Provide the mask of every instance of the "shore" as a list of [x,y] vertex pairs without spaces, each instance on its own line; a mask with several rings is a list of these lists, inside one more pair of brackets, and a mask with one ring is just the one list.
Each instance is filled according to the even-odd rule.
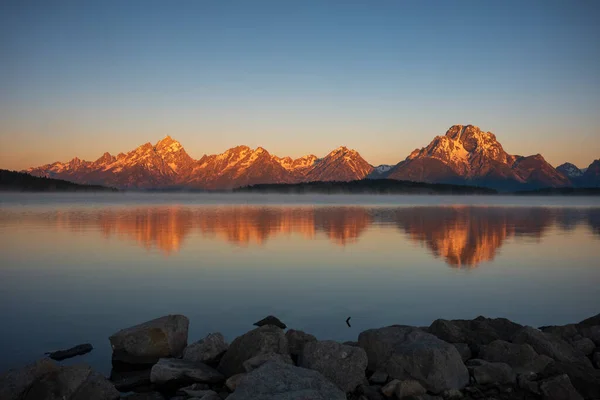
[[[216,332],[188,343],[189,319],[182,315],[169,315],[121,330],[110,336],[113,366],[110,377],[106,377],[86,365],[63,366],[46,357],[22,368],[9,371],[0,376],[0,400],[60,399],[65,400],[167,399],[240,400],[262,399],[269,400],[371,400],[398,399],[444,400],[453,399],[600,399],[600,314],[579,322],[567,325],[535,328],[520,325],[506,319],[481,317],[471,320],[436,320],[428,328],[397,325],[363,331],[354,342],[321,341],[309,333],[291,329],[273,315],[256,322],[256,328],[227,343],[222,334]],[[81,345],[49,356],[55,357],[75,356],[91,350],[91,346]]]

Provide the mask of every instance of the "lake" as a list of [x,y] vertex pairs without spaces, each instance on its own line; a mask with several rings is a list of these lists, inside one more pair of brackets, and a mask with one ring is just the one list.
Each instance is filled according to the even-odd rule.
[[[122,328],[170,313],[180,313],[190,317],[190,343],[211,332],[221,331],[229,341],[252,328],[252,323],[271,313],[293,328],[304,330],[322,339],[355,340],[362,330],[393,324],[428,325],[437,318],[505,317],[529,326],[572,323],[600,312],[600,199],[583,197],[443,196],[286,196],[216,194],[0,194],[0,372],[39,358],[46,352],[90,341],[96,349],[67,363],[87,362],[104,373],[110,372],[110,348],[108,336]],[[344,322],[350,316],[351,328]]]

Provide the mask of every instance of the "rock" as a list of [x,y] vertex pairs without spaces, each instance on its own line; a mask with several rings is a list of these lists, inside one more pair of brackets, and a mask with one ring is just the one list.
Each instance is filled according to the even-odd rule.
[[591,340],[595,343],[596,346],[600,347],[600,325],[596,325],[598,326],[589,326],[591,327],[584,326],[580,326],[579,329],[583,337],[587,338]]
[[134,393],[120,398],[123,400],[165,400],[165,398],[161,393],[157,392],[147,392],[143,393]]
[[[215,392],[213,391],[209,391],[209,393],[207,393],[198,400],[222,400],[221,396]],[[187,400],[191,400],[193,399],[189,399]]]
[[151,369],[150,379],[153,384],[164,384],[178,382],[218,383],[224,381],[224,376],[218,371],[211,367],[201,363],[194,363],[185,360],[170,358],[162,358]]
[[313,342],[317,341],[316,337],[310,334],[306,333],[302,331],[290,329],[285,334],[288,342],[289,350],[290,354],[297,356],[301,354],[304,347],[305,343],[309,342]]
[[306,343],[302,353],[298,361],[298,366],[318,371],[345,392],[351,392],[364,381],[367,364],[367,355],[362,348],[344,345],[334,341],[318,341]]
[[450,389],[443,392],[442,397],[446,400],[456,400],[461,399],[463,398],[463,394],[460,390],[456,389]]
[[387,397],[391,397],[395,395],[396,387],[400,382],[400,380],[396,379],[393,380],[389,382],[381,388],[381,392]]
[[540,394],[539,387],[539,382],[536,381],[537,375],[534,373],[525,373],[517,375],[517,384],[519,388],[527,392],[530,392],[538,395]]
[[425,394],[426,390],[418,381],[414,380],[406,380],[402,381],[399,381],[395,388],[395,394],[396,398],[400,399],[411,396],[417,396]]
[[243,365],[245,372],[250,372],[253,370],[258,368],[268,361],[270,361],[288,364],[294,364],[289,354],[281,354],[270,352],[268,353],[260,354],[245,361]]
[[227,379],[225,383],[226,387],[232,392],[235,391],[240,381],[246,374],[245,373],[241,373],[232,376]]
[[14,400],[21,399],[23,394],[27,391],[32,384],[46,374],[58,370],[60,367],[48,358],[44,358],[18,369],[12,369],[0,375],[0,399],[7,400]]
[[206,364],[212,364],[218,362],[222,355],[229,347],[222,334],[217,332],[208,334],[206,337],[186,347],[183,352],[183,359],[194,362],[200,362]]
[[368,365],[370,370],[379,370],[387,372],[391,378],[400,380],[413,379],[418,380],[430,392],[439,393],[447,389],[460,389],[469,383],[469,374],[463,363],[460,355],[454,346],[439,339],[433,335],[413,327],[401,326],[391,326],[384,328],[367,330],[359,335],[359,344],[366,351],[368,358]]
[[271,315],[270,315],[254,323],[253,325],[260,327],[264,326],[269,325],[275,326],[281,329],[285,329],[287,328],[286,324],[285,324],[276,317]]
[[60,350],[48,353],[47,353],[49,358],[59,361],[88,353],[93,350],[93,346],[88,343],[84,344],[81,344],[65,350]]
[[576,324],[569,324],[562,326],[550,326],[540,327],[539,330],[545,333],[553,335],[562,339],[566,341],[570,341],[574,337],[579,334],[579,332]]
[[504,318],[491,319],[480,316],[473,320],[445,320],[441,319],[434,321],[428,329],[428,332],[449,343],[467,343],[469,346],[486,344],[499,339],[507,341],[523,326],[512,322]]
[[331,382],[316,371],[280,363],[268,362],[259,368],[245,375],[240,381],[235,391],[229,396],[228,400],[345,400],[347,395]]
[[462,360],[464,362],[472,358],[472,353],[468,344],[464,343],[453,343],[453,346],[456,348],[460,355]]
[[580,328],[581,327],[600,326],[600,313],[592,317],[586,319],[582,321],[577,324]]
[[544,399],[551,400],[583,400],[583,398],[572,385],[568,376],[565,374],[542,381],[539,386],[541,394],[543,395]]
[[381,386],[375,385],[367,386],[369,385],[360,385],[358,389],[358,393],[362,394],[365,399],[366,397],[366,400],[383,400],[385,399],[381,391]]
[[491,362],[501,362],[510,365],[517,373],[532,372],[540,372],[553,360],[547,356],[541,356],[535,351],[531,345],[525,343],[521,344],[515,344],[500,340],[492,341],[489,345],[484,345],[480,347],[479,358]]
[[588,338],[582,338],[582,339],[572,342],[573,347],[577,350],[583,354],[587,356],[593,353],[596,347],[595,343],[590,339]]
[[575,349],[565,341],[551,334],[547,334],[531,327],[524,327],[515,334],[512,341],[517,344],[521,344],[525,343],[530,344],[537,353],[548,356],[558,361],[573,362],[580,363],[584,365],[590,366],[591,364],[587,358],[580,352]]
[[595,352],[593,356],[593,360],[594,366],[598,369],[600,369],[600,352]]
[[516,374],[508,364],[504,363],[494,363],[479,359],[476,359],[468,361],[467,366],[476,383],[480,385],[497,384],[512,384],[516,383]]
[[182,315],[168,315],[128,328],[122,330],[114,334],[109,338],[113,351],[113,360],[133,364],[153,364],[157,362],[159,358],[171,357],[180,358],[187,344],[188,330],[189,322],[188,318]]
[[288,354],[288,344],[285,335],[281,329],[271,325],[261,327],[257,328],[235,339],[230,346],[221,359],[219,363],[218,369],[227,377],[240,373],[245,372],[243,365],[244,361],[261,354],[270,353]]
[[376,384],[384,384],[386,383],[388,378],[388,374],[384,371],[375,371],[369,378],[369,382]]
[[177,390],[176,395],[184,395],[188,397],[196,397],[201,398],[210,392],[212,392],[209,385],[204,383],[197,383],[189,386],[183,387]]
[[343,344],[349,346],[356,347],[360,347],[357,341],[346,341],[341,344]]
[[114,369],[111,371],[110,380],[112,382],[116,389],[122,392],[127,392],[140,387],[146,386],[150,386],[150,373],[151,369],[149,367],[148,369],[138,370],[133,370],[123,371],[118,369]]
[[65,399],[74,400],[114,400],[119,399],[120,394],[110,382],[103,376],[86,365],[69,366],[61,367],[46,374],[32,384],[22,400],[61,400]]
[[540,374],[542,378],[550,378],[555,376],[564,374],[568,375],[571,383],[582,396],[587,399],[600,399],[600,371],[588,366],[585,366],[581,364],[562,362],[555,362],[548,365],[542,373]]

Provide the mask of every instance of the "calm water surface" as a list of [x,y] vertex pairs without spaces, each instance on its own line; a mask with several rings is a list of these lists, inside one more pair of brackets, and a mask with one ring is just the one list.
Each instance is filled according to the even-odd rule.
[[[397,196],[293,196],[166,194],[149,195],[137,194],[68,195],[0,194],[0,206],[0,372],[40,357],[45,352],[89,341],[96,347],[92,353],[66,362],[87,362],[106,373],[111,369],[108,336],[121,328],[169,313],[183,313],[190,318],[190,342],[219,330],[230,340],[253,327],[252,323],[270,313],[278,316],[291,327],[311,332],[321,339],[355,340],[360,330],[392,324],[428,325],[436,318],[472,318],[479,315],[502,316],[532,326],[573,322],[599,312],[600,258],[600,199],[580,198]],[[351,315],[351,329],[343,321]]]

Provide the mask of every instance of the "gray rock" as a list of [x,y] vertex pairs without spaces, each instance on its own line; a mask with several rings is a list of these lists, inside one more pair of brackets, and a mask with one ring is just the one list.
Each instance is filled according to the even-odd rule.
[[170,357],[181,357],[184,350],[187,344],[189,322],[188,318],[182,315],[168,315],[128,328],[122,330],[114,334],[109,338],[113,351],[113,360],[133,364],[152,364],[157,362],[159,358]]
[[241,374],[237,374],[230,377],[226,380],[225,385],[231,392],[235,391],[238,385],[241,380],[246,374],[244,373],[239,373]]
[[600,371],[590,366],[586,366],[577,363],[559,362],[555,362],[548,365],[544,371],[540,374],[542,379],[564,374],[568,375],[572,384],[583,397],[587,399],[600,399]]
[[309,342],[313,342],[317,341],[316,337],[310,334],[306,333],[302,331],[290,329],[285,334],[288,342],[289,350],[290,354],[298,356],[302,353],[305,343]]
[[298,361],[298,366],[318,371],[345,392],[351,392],[364,381],[367,364],[367,355],[362,348],[344,345],[334,341],[319,341],[306,343],[302,353]]
[[531,345],[525,343],[519,344],[510,343],[502,340],[497,340],[492,342],[488,345],[484,345],[480,347],[479,358],[491,362],[501,362],[510,365],[517,373],[534,372],[536,373],[541,371],[553,360],[547,356],[541,356],[535,351]]
[[343,344],[349,346],[356,347],[360,347],[357,341],[346,341],[341,344]]
[[134,393],[120,398],[123,400],[165,400],[165,398],[161,393],[157,392],[147,392],[143,393]]
[[537,375],[534,373],[525,373],[517,375],[517,384],[519,388],[527,392],[530,392],[539,395],[540,393],[539,386],[539,382],[536,381]]
[[596,347],[595,343],[590,339],[588,338],[582,338],[582,339],[572,342],[573,347],[577,350],[583,354],[587,356],[592,354],[594,351]]
[[526,343],[531,345],[535,351],[539,354],[545,355],[559,361],[572,362],[580,363],[584,365],[591,366],[590,362],[582,353],[575,349],[565,341],[554,335],[548,334],[531,327],[524,327],[517,332],[513,338],[512,342],[518,344]]
[[522,326],[503,318],[490,319],[480,316],[473,320],[445,320],[441,319],[434,321],[428,329],[428,332],[449,343],[466,343],[471,346],[487,344],[498,339],[508,341]]
[[270,352],[268,353],[260,354],[245,361],[243,365],[245,372],[250,372],[258,368],[268,361],[283,363],[292,365],[294,364],[289,354],[281,354]]
[[[199,398],[199,400],[222,400],[221,396],[215,392],[214,391],[210,391],[210,392],[204,395],[203,397]],[[193,399],[188,399],[191,400]]]
[[388,378],[389,375],[384,371],[375,371],[369,378],[369,382],[373,383],[374,384],[384,384],[387,382]]
[[224,376],[218,371],[211,367],[201,363],[193,363],[185,360],[170,358],[162,358],[151,369],[150,379],[153,384],[164,384],[176,382],[220,383],[224,381]]
[[210,385],[203,383],[197,383],[178,389],[176,395],[184,395],[188,397],[196,397],[201,398],[208,393],[211,392]]
[[508,364],[504,363],[494,363],[479,359],[476,359],[468,361],[467,366],[476,383],[480,385],[497,384],[512,384],[516,383],[516,374]]
[[23,400],[61,400],[65,399],[74,400],[114,400],[119,399],[120,394],[110,382],[103,376],[86,365],[75,365],[62,367],[46,374],[32,384],[23,398]]
[[150,379],[150,374],[151,368],[141,370],[129,370],[125,371],[114,369],[111,371],[110,380],[112,382],[116,389],[122,392],[127,392],[139,387],[148,386],[151,384]]
[[346,394],[316,371],[280,363],[268,362],[261,367],[245,375],[240,381],[234,393],[229,396],[227,400],[342,400],[346,400]]
[[573,337],[579,334],[579,332],[576,324],[570,324],[562,326],[550,326],[540,327],[539,330],[545,333],[553,335],[566,341],[571,341]]
[[582,321],[577,324],[579,327],[594,326],[600,326],[600,313],[596,315],[586,319]]
[[208,334],[206,337],[186,347],[183,352],[183,359],[194,362],[200,362],[206,364],[211,364],[219,361],[220,357],[229,347],[222,334],[217,332]]
[[580,326],[579,329],[583,337],[588,338],[593,341],[596,345],[596,346],[600,347],[600,325],[596,325],[598,326]]
[[366,400],[385,400],[385,399],[381,391],[381,386],[375,385],[367,386],[369,385],[360,385],[358,389],[358,393],[362,394],[365,399],[366,397]]
[[600,369],[600,352],[595,352],[593,356],[593,360],[594,366],[598,369]]
[[218,368],[226,377],[245,372],[243,364],[246,360],[261,354],[270,353],[288,354],[288,344],[284,333],[281,329],[271,325],[267,325],[255,329],[235,339],[230,346],[221,359]]
[[395,394],[396,398],[400,399],[411,396],[417,396],[425,394],[426,390],[418,381],[414,380],[406,380],[402,381],[399,381],[395,388]]
[[464,362],[472,358],[472,353],[468,344],[464,343],[453,343],[453,346],[456,348],[460,355],[462,360]]
[[583,400],[583,398],[572,385],[568,376],[565,374],[542,381],[539,386],[541,393],[546,400]]
[[381,391],[385,397],[391,397],[395,395],[396,388],[400,381],[399,379],[393,379],[381,388]]
[[456,389],[450,389],[443,392],[442,397],[446,400],[456,400],[461,399],[464,397],[462,392],[460,390]]
[[252,324],[259,327],[269,325],[275,326],[281,329],[285,329],[287,328],[286,324],[285,324],[276,317],[271,315],[268,316]]
[[23,394],[27,391],[32,384],[46,374],[58,370],[59,366],[47,358],[43,358],[22,368],[9,370],[1,375],[0,376],[0,399],[7,400],[16,400],[21,398]]
[[384,328],[368,330],[359,334],[359,344],[366,351],[370,370],[381,370],[387,372],[391,378],[403,380],[410,379],[418,380],[428,391],[439,393],[447,389],[460,389],[469,383],[469,374],[456,348],[432,335],[414,327],[400,326],[391,326]]

